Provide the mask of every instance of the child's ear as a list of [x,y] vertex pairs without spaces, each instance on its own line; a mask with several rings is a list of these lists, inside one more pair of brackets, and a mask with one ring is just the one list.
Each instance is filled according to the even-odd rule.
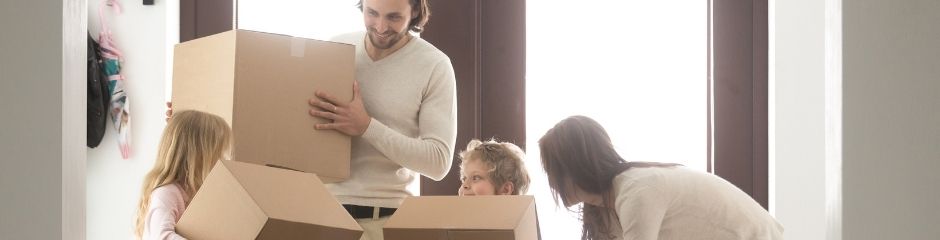
[[500,187],[497,193],[497,195],[512,195],[514,190],[514,186],[512,182],[509,182],[507,181]]

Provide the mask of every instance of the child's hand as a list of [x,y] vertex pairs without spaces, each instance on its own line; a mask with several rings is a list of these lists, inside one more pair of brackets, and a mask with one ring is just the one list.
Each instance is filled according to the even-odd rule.
[[170,102],[166,102],[167,109],[165,115],[166,115],[166,119],[167,123],[172,116],[172,103]]

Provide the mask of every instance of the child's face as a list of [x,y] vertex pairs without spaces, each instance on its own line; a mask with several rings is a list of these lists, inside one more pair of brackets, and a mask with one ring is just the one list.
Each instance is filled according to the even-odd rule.
[[475,159],[471,159],[462,163],[461,174],[461,180],[462,184],[457,193],[461,196],[488,195],[496,195],[496,189],[488,174],[488,169],[483,162]]

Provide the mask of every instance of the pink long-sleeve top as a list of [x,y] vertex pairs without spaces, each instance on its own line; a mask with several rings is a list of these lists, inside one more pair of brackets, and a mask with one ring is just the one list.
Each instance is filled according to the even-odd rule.
[[142,240],[187,240],[175,232],[175,225],[182,215],[186,207],[185,199],[189,199],[187,195],[177,184],[169,184],[154,189],[151,196],[145,222]]

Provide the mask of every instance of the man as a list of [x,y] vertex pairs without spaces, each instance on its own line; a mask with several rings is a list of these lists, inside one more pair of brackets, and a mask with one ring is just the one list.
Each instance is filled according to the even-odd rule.
[[323,92],[317,92],[316,97],[309,100],[311,116],[332,120],[331,123],[318,124],[314,127],[319,130],[335,130],[353,137],[351,158],[351,177],[346,181],[327,185],[330,190],[364,229],[363,239],[381,240],[383,224],[406,197],[416,195],[407,190],[407,186],[418,180],[418,173],[438,181],[445,177],[451,167],[456,135],[456,84],[452,65],[446,55],[429,43],[413,34],[421,32],[430,15],[427,0],[363,0],[357,5],[362,10],[366,31],[338,36],[334,41],[356,45],[356,77],[358,81],[354,84],[354,99],[348,103]]

